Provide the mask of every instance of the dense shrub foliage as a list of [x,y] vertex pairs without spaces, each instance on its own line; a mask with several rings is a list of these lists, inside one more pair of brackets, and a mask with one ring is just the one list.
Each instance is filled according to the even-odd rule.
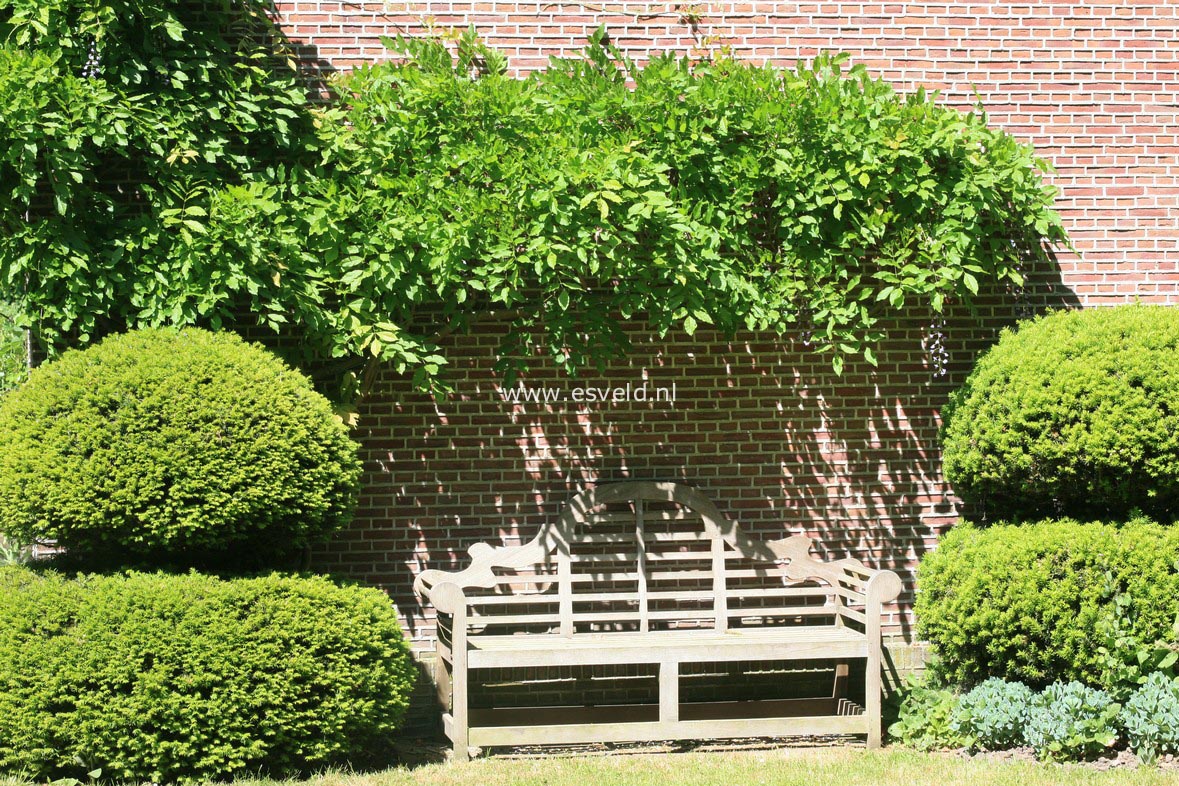
[[1161,754],[1179,754],[1179,679],[1160,673],[1151,675],[1141,687],[1131,695],[1122,710],[1120,720],[1126,731],[1130,745],[1137,755],[1145,761],[1152,762]]
[[953,683],[972,684],[991,676],[1043,685],[1061,678],[1114,688],[1124,674],[1098,646],[1115,626],[1120,632],[1115,644],[1128,651],[1113,653],[1113,662],[1124,661],[1155,641],[1179,641],[1179,529],[1139,520],[1122,526],[1064,520],[1025,525],[1002,525],[981,529],[964,523],[951,530],[919,566],[916,611],[920,635],[932,643],[940,657],[940,668]]
[[16,291],[23,314],[53,348],[84,342],[129,325],[214,321],[232,307],[218,299],[217,285],[233,287],[239,306],[262,313],[273,296],[278,262],[245,257],[226,246],[206,263],[194,266],[184,251],[188,234],[202,231],[215,193],[263,178],[273,182],[287,163],[299,161],[306,147],[312,118],[294,66],[268,18],[264,0],[133,2],[129,0],[0,0],[0,195],[0,277]]
[[[656,330],[747,327],[808,336],[839,368],[848,354],[871,354],[883,316],[919,304],[939,312],[948,299],[969,300],[986,281],[1020,282],[1022,265],[1065,238],[1031,149],[985,124],[985,117],[938,106],[922,91],[905,98],[840,58],[822,57],[791,72],[718,58],[703,62],[658,56],[641,69],[621,58],[599,31],[582,59],[556,60],[547,71],[521,80],[505,75],[504,60],[468,34],[459,40],[457,63],[441,42],[403,41],[404,61],[358,69],[334,85],[342,100],[317,117],[316,132],[295,139],[289,75],[260,69],[225,92],[189,71],[189,60],[226,55],[174,8],[146,17],[106,2],[95,11],[73,10],[97,32],[104,64],[96,76],[68,73],[74,61],[12,51],[4,106],[46,106],[60,133],[32,140],[38,158],[61,170],[52,177],[14,146],[0,178],[20,184],[6,219],[16,233],[0,253],[0,276],[25,283],[19,296],[27,317],[44,314],[41,335],[58,346],[121,325],[230,323],[244,308],[258,323],[302,333],[299,345],[316,357],[385,359],[429,386],[446,361],[436,342],[491,310],[509,322],[509,338],[500,351],[503,369],[517,370],[540,344],[571,372],[626,347],[617,316],[645,318]],[[107,147],[124,161],[142,161],[156,184],[142,189],[137,213],[108,201],[97,164]],[[159,143],[138,144],[155,115],[142,115],[151,98],[126,104],[127,76],[141,72],[146,95],[159,88],[167,98],[197,88]],[[177,84],[155,78],[153,49],[116,54],[114,41],[140,41],[112,28],[123,12],[180,65]],[[25,227],[16,224],[34,191],[63,180],[56,211]],[[88,40],[60,29],[37,35],[33,21],[14,18],[17,42]],[[315,151],[319,164],[264,167],[301,145]],[[226,104],[209,140],[192,133],[193,123]],[[18,113],[0,133],[24,140]],[[232,159],[243,144],[264,159]],[[239,73],[212,58],[210,74]]]
[[43,779],[101,769],[105,778],[134,781],[213,780],[263,771],[281,776],[344,760],[362,750],[388,742],[404,715],[415,672],[391,603],[380,590],[339,587],[322,578],[270,577],[226,582],[199,575],[134,574],[73,579],[36,575],[18,567],[0,569],[0,770]]
[[1000,750],[1022,745],[1025,741],[1025,730],[1034,696],[1033,691],[1022,683],[991,678],[977,686],[961,697],[953,716],[953,727],[965,740],[969,747],[990,750]]
[[1016,332],[1006,332],[995,347],[985,354],[945,409],[944,466],[947,477],[961,496],[996,516],[1068,515],[1082,517],[1122,516],[1134,509],[1171,520],[1179,508],[1179,309],[1135,306],[1056,313],[1024,324]]
[[1112,746],[1118,739],[1116,724],[1119,707],[1106,692],[1074,682],[1058,682],[1049,686],[1037,698],[1030,711],[1026,731],[1027,740],[1041,758],[1056,760],[1082,760],[1092,758]]
[[90,556],[118,563],[195,564],[216,558],[273,565],[275,559],[323,538],[350,519],[360,471],[355,446],[325,399],[314,391],[306,378],[263,349],[229,334],[213,334],[196,329],[154,329],[113,336],[85,350],[74,350],[35,370],[26,384],[0,400],[0,529],[24,543],[52,538],[76,557]]

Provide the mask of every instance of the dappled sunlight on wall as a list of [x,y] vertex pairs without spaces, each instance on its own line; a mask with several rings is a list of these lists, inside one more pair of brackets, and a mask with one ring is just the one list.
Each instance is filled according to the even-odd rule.
[[[506,389],[492,369],[501,332],[493,321],[475,335],[449,338],[454,394],[439,401],[411,390],[408,381],[388,372],[362,405],[359,434],[365,453],[365,489],[356,523],[317,557],[317,565],[386,587],[400,606],[412,635],[421,641],[433,626],[410,592],[413,576],[425,568],[453,569],[467,562],[467,548],[478,542],[516,544],[531,538],[575,493],[589,485],[628,479],[679,481],[699,487],[750,534],[771,540],[800,532],[814,536],[823,558],[853,557],[900,573],[907,587],[888,619],[888,631],[910,635],[914,564],[957,517],[956,502],[941,477],[937,438],[940,407],[969,368],[976,353],[1028,306],[1027,298],[985,298],[981,322],[964,313],[950,315],[943,328],[949,363],[942,376],[921,346],[931,320],[925,314],[891,324],[875,368],[860,360],[834,375],[827,355],[816,355],[801,343],[748,333],[729,340],[715,334],[654,336],[632,325],[633,352],[599,372],[577,380],[566,378],[541,357],[518,387]],[[1068,304],[1067,291],[1055,284],[1038,294],[1035,302]]]

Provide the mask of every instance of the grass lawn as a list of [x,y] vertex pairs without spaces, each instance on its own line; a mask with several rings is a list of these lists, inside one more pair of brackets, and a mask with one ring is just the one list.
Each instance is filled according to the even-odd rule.
[[[487,758],[465,763],[430,764],[411,769],[394,769],[368,775],[326,774],[302,783],[308,786],[399,786],[418,783],[433,786],[555,786],[570,784],[577,786],[742,786],[758,784],[781,786],[938,786],[972,784],[991,786],[1108,785],[1176,786],[1179,782],[1179,772],[1153,769],[1098,771],[1084,767],[963,759],[947,754],[925,754],[897,749],[881,751],[845,748],[841,749],[785,749],[665,754],[648,754],[519,759]],[[275,786],[275,781],[253,781],[252,786]],[[296,782],[276,782],[291,786]]]

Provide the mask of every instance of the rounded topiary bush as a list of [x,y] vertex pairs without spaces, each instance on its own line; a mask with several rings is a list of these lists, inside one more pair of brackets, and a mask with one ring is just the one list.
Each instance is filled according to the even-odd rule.
[[313,390],[309,380],[264,349],[229,334],[198,330],[150,329],[114,336],[84,350],[73,350],[35,370],[23,386],[0,401],[0,530],[23,542],[52,539],[73,555],[126,563],[219,564],[229,554],[234,560],[264,564],[318,540],[348,521],[354,506],[360,469],[355,446],[327,400]]
[[177,575],[136,573],[70,579],[4,567],[0,571],[0,770],[40,779],[83,774],[100,767],[104,778],[160,782],[210,780],[262,771],[280,777],[370,754],[388,744],[403,718],[416,672],[398,624],[394,607],[380,590],[338,586],[325,579],[279,576],[226,581],[198,574]]
[[[1120,677],[1109,655],[1101,651],[1107,632],[1115,623],[1127,646],[1175,640],[1179,633],[1174,629],[1179,609],[1179,529],[1139,520],[1121,526],[1063,520],[1021,525],[999,525],[982,529],[966,524],[955,526],[919,564],[917,580],[918,592],[915,608],[919,634],[933,645],[945,677],[958,684],[974,684],[991,676],[1041,686],[1057,680],[1074,680],[1113,688]],[[1126,653],[1114,653],[1114,661]]]
[[1179,308],[1128,306],[1053,313],[1004,333],[997,344],[984,354],[944,410],[944,473],[959,495],[995,517],[1062,515],[1089,517],[1120,516],[1136,508],[1155,517],[1173,519],[1179,507]]

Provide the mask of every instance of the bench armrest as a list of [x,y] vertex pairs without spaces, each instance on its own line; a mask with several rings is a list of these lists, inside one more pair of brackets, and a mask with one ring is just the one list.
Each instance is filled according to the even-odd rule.
[[458,616],[465,615],[467,604],[467,598],[463,589],[453,582],[446,581],[433,585],[428,592],[428,598],[438,612]]
[[901,580],[897,574],[890,570],[873,570],[867,583],[866,592],[866,603],[870,611],[874,607],[877,613],[883,605],[898,598],[903,588]]
[[453,613],[454,603],[461,601],[465,605],[466,599],[464,589],[461,583],[462,573],[430,569],[422,572],[415,579],[413,586],[415,595],[423,606],[429,604],[434,606],[437,611],[445,613]]

